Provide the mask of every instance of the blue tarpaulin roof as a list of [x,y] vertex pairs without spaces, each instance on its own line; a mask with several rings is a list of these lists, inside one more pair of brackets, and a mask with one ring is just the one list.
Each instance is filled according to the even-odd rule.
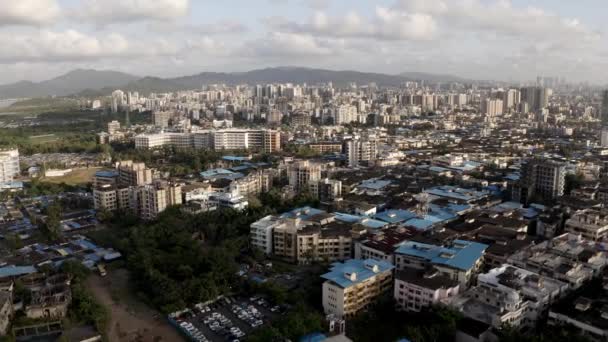
[[463,240],[455,240],[452,246],[447,247],[432,245],[410,241],[408,241],[399,246],[396,252],[400,254],[412,256],[424,259],[434,264],[443,265],[462,270],[470,270],[482,256],[484,252],[489,246],[481,243]]
[[0,270],[0,277],[12,277],[25,275],[29,274],[34,273],[37,271],[35,267],[31,266],[7,266],[5,267],[1,267]]
[[[378,274],[371,269],[376,265],[378,268],[378,273],[380,273],[392,270],[394,267],[391,263],[384,261],[369,259],[365,260],[355,259],[350,259],[343,263],[337,262],[332,264],[331,271],[321,276],[323,278],[333,282],[343,288],[346,288],[360,283]],[[355,278],[347,278],[345,274],[356,274]]]

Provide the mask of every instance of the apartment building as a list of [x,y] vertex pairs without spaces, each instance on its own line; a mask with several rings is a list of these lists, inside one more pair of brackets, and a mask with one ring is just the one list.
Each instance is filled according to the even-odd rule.
[[342,142],[315,142],[317,143],[312,143],[307,146],[315,153],[320,154],[342,153]]
[[600,241],[605,239],[608,234],[608,209],[602,209],[592,208],[590,209],[580,210],[575,212],[565,223],[565,231],[574,234],[580,234],[583,238],[594,241]]
[[407,268],[411,268],[423,270],[429,267],[434,267],[438,270],[440,274],[446,276],[451,279],[458,281],[462,288],[468,287],[482,266],[484,253],[489,246],[481,243],[463,240],[455,240],[447,246],[440,246],[411,241],[408,241],[400,245],[395,252],[395,264],[398,270],[402,270]]
[[321,164],[313,162],[306,160],[302,160],[293,163],[288,166],[289,184],[297,192],[308,190],[310,190],[310,186],[316,185],[321,179]]
[[273,228],[273,255],[291,262],[297,262],[298,253],[298,249],[297,242],[298,244],[297,233],[303,228],[311,224],[310,222],[297,218],[284,218],[284,223]]
[[392,286],[394,266],[387,262],[369,259],[365,260],[350,259],[342,263],[333,263],[329,272],[321,276],[325,281],[322,286],[322,302],[326,314],[332,314],[342,318],[352,317],[374,303],[378,297],[390,291]]
[[251,247],[263,252],[267,255],[271,255],[274,251],[273,244],[273,232],[276,227],[286,224],[285,220],[275,216],[269,215],[251,224],[250,229],[250,243]]
[[272,153],[281,150],[281,141],[280,132],[271,130],[262,129],[258,130],[250,129],[225,129],[190,133],[170,133],[142,134],[135,137],[135,146],[139,149],[151,149],[166,146],[173,146],[181,148],[210,148],[217,151],[228,150],[247,150],[251,149],[263,151],[267,153]]
[[146,167],[145,163],[137,163],[130,160],[122,161],[116,163],[116,169],[118,172],[118,184],[121,186],[140,186],[144,185],[151,184],[153,180],[153,173],[152,169]]
[[0,151],[0,183],[4,183],[11,182],[19,175],[20,171],[20,164],[19,153],[18,149],[9,149]]
[[395,272],[394,297],[396,304],[396,308],[401,311],[407,311],[418,312],[426,307],[440,303],[445,303],[458,294],[460,287],[459,282],[442,274],[437,270],[433,268],[426,270],[422,270],[407,268]]
[[352,241],[351,233],[352,225],[345,223],[336,221],[332,219],[332,221],[324,225],[314,225],[306,226],[297,233],[297,259],[299,264],[308,264],[314,261],[326,261],[331,262],[347,260],[351,258],[352,250],[351,251]]
[[148,184],[139,186],[119,187],[108,185],[103,185],[94,189],[93,193],[94,205],[95,209],[105,209],[110,211],[123,210],[131,211],[135,213],[144,220],[152,220],[169,206],[181,204],[182,200],[181,185],[158,181],[153,184]]
[[451,305],[458,310],[465,316],[490,325],[500,329],[505,323],[515,327],[534,327],[537,321],[546,314],[549,306],[565,295],[570,288],[567,283],[510,265],[505,265],[478,276],[477,285],[453,300]]
[[417,233],[414,229],[403,227],[391,227],[372,234],[366,234],[354,241],[354,257],[357,259],[370,259],[387,261],[394,265],[395,265],[395,252],[398,247]]
[[533,245],[518,252],[509,257],[507,261],[509,264],[565,282],[573,289],[578,289],[585,283],[591,279],[599,275],[608,263],[605,253],[602,246],[591,240],[585,239],[578,235],[567,233],[549,240]]

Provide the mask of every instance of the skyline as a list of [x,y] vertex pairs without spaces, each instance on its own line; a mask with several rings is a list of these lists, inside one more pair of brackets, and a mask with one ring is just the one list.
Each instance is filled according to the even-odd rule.
[[602,0],[588,0],[564,4],[547,1],[467,0],[400,0],[365,1],[266,0],[256,3],[234,0],[232,6],[205,1],[183,0],[124,1],[110,0],[24,0],[17,3],[0,3],[0,35],[5,46],[0,53],[0,85],[22,80],[42,81],[78,68],[122,71],[141,76],[171,77],[194,74],[205,71],[234,72],[280,66],[296,66],[394,74],[405,72],[422,72],[453,75],[477,80],[530,81],[538,75],[564,77],[571,81],[605,84],[605,73],[597,72],[608,68],[605,32],[606,24],[601,19]]

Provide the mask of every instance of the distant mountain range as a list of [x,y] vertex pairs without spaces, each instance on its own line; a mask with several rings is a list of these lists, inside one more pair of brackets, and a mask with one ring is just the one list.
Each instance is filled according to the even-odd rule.
[[412,72],[393,75],[352,71],[338,71],[298,67],[277,67],[241,72],[226,73],[214,72],[205,72],[194,75],[174,78],[140,77],[116,71],[103,71],[78,69],[58,77],[37,83],[28,81],[22,81],[12,84],[0,85],[0,98],[11,98],[77,95],[84,96],[100,96],[107,95],[117,88],[127,91],[138,91],[144,94],[152,92],[163,92],[201,88],[205,84],[232,84],[246,83],[250,84],[267,83],[306,83],[313,84],[323,82],[333,82],[337,85],[342,85],[354,82],[361,85],[374,82],[381,86],[397,86],[406,81],[453,82],[470,82],[472,81],[453,76]]

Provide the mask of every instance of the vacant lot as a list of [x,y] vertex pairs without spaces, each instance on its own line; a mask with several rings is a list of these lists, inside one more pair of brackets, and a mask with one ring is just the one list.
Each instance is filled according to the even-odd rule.
[[90,276],[87,282],[88,286],[100,303],[107,307],[111,313],[111,320],[107,334],[110,342],[169,342],[186,340],[166,320],[162,315],[139,301],[128,291],[128,271],[124,269],[115,269],[109,271],[106,277],[95,275]]
[[42,179],[44,182],[60,184],[61,183],[65,183],[69,185],[82,185],[91,182],[94,176],[97,171],[101,170],[101,168],[95,167],[90,167],[92,168],[75,169],[67,175],[60,177],[46,177]]

